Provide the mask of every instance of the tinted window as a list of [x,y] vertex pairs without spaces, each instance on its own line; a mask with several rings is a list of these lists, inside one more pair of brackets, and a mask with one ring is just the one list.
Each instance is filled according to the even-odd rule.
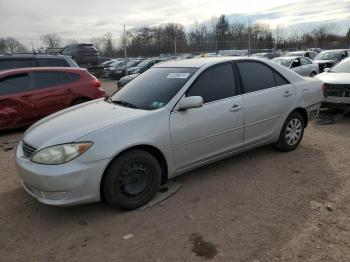
[[17,75],[5,78],[0,80],[0,95],[4,95],[14,93],[16,93],[28,91],[29,87],[29,78],[27,74],[20,74],[22,75]]
[[204,72],[197,78],[195,82],[185,96],[202,96],[204,103],[207,103],[218,100],[234,96],[235,94],[235,81],[231,64],[216,66]]
[[80,79],[80,75],[75,73],[66,73],[69,77],[71,81],[71,82],[76,81]]
[[276,72],[274,72],[274,74],[276,86],[279,86],[289,84],[289,82],[283,77],[278,73]]
[[111,96],[111,100],[114,101],[124,102],[125,106],[135,107],[140,109],[151,110],[160,108],[167,104],[182,87],[196,70],[192,68],[151,68],[151,69],[140,75],[130,82],[123,88],[113,95]]
[[17,68],[23,68],[32,67],[33,65],[33,60],[31,59],[13,59],[9,60],[0,60],[0,70],[12,69]]
[[69,65],[64,59],[50,58],[37,58],[37,63],[39,67],[69,67]]
[[241,77],[245,92],[246,93],[252,92],[268,88],[275,87],[275,82],[273,72],[270,68],[261,63],[251,62],[246,62],[241,62],[237,63]]
[[35,89],[46,88],[60,85],[62,84],[66,82],[64,81],[69,81],[66,74],[62,72],[33,72],[33,75],[35,83]]

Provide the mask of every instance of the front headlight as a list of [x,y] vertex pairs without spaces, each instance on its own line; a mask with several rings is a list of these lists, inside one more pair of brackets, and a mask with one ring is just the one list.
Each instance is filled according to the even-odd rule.
[[93,142],[83,142],[81,143],[74,143],[57,145],[46,148],[39,151],[33,156],[31,160],[36,163],[50,165],[62,164],[72,160],[83,154],[85,152],[92,146]]

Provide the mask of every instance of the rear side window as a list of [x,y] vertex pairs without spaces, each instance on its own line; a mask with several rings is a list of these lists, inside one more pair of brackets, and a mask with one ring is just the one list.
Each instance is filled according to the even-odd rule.
[[8,77],[5,78],[0,80],[0,95],[4,95],[16,93],[25,92],[29,90],[29,78],[28,74],[19,74],[21,75],[16,75]]
[[204,103],[207,103],[218,100],[234,96],[236,88],[235,85],[235,81],[231,64],[222,65],[216,66],[205,71],[198,77],[185,96],[202,96]]
[[7,60],[0,60],[0,70],[12,69],[19,68],[23,68],[32,67],[34,66],[34,62],[33,59],[11,59]]
[[55,58],[38,58],[36,59],[38,67],[69,67],[69,66],[68,62],[63,59]]
[[274,74],[276,86],[280,86],[289,84],[289,82],[283,77],[278,73],[276,72],[274,72]]
[[35,89],[39,89],[52,87],[61,85],[66,83],[70,81],[69,77],[63,72],[33,72],[33,76],[35,84]]
[[270,88],[275,86],[275,82],[274,73],[270,68],[261,63],[254,62],[248,61],[244,61],[242,62],[238,62],[237,64],[241,77],[245,93],[248,93],[265,89]]
[[80,75],[75,73],[66,73],[70,79],[72,81],[70,82],[78,81],[80,79]]

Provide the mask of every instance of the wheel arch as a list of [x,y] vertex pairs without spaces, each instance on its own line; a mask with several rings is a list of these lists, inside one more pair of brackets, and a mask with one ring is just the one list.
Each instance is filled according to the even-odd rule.
[[100,195],[101,199],[104,199],[104,195],[103,184],[105,177],[106,172],[113,161],[117,159],[122,155],[128,152],[135,150],[142,150],[149,153],[155,157],[159,162],[161,166],[162,172],[162,179],[161,184],[165,183],[168,179],[168,165],[165,157],[163,153],[156,147],[151,145],[141,144],[142,145],[137,145],[127,148],[120,152],[111,159],[104,171],[100,182]]
[[297,112],[301,114],[303,118],[304,122],[304,128],[306,128],[308,124],[308,115],[306,109],[301,107],[297,107],[299,108],[294,109],[289,115],[294,112]]

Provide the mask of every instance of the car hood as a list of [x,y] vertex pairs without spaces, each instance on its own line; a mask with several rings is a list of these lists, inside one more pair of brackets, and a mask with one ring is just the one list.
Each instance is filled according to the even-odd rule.
[[313,63],[322,64],[331,63],[335,63],[338,61],[334,60],[313,60]]
[[150,111],[129,108],[109,103],[101,99],[86,103],[60,111],[39,121],[30,127],[26,132],[23,139],[25,142],[39,149],[42,148],[54,145],[77,141],[80,138],[91,133],[132,119],[137,118],[150,113]]
[[322,73],[316,76],[317,78],[321,80],[325,83],[334,84],[350,84],[350,73],[339,73],[325,72],[327,73]]

